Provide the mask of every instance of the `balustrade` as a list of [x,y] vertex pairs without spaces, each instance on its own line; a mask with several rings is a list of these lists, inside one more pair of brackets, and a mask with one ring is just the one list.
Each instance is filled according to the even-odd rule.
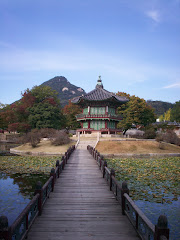
[[36,217],[42,213],[43,207],[47,199],[52,191],[53,191],[56,180],[59,176],[73,151],[75,150],[75,146],[74,145],[69,148],[65,154],[65,156],[62,156],[60,164],[58,159],[56,162],[56,169],[52,168],[51,170],[50,177],[46,183],[42,186],[42,184],[39,180],[37,183],[36,188],[33,199],[30,202],[17,218],[11,226],[8,225],[8,218],[5,216],[1,216],[0,219],[0,239],[3,240],[20,240],[24,239],[27,235],[29,229],[33,223]]
[[109,169],[106,162],[101,154],[96,151],[93,147],[87,145],[87,149],[97,162],[103,175],[103,178],[105,178],[110,188],[110,189],[116,197],[117,201],[121,204],[122,214],[127,216],[129,220],[134,227],[141,238],[141,239],[148,240],[168,240],[169,238],[169,230],[167,226],[167,220],[166,216],[163,215],[159,216],[157,225],[152,224],[152,223],[138,207],[134,202],[129,195],[129,190],[126,182],[123,182],[121,186],[120,184],[115,177],[115,173],[114,169]]

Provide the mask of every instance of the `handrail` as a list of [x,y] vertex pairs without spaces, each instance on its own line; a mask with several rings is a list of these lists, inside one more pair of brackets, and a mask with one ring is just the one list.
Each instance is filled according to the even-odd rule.
[[102,114],[84,114],[82,113],[75,116],[77,117],[75,118],[79,119],[83,118],[87,119],[92,118],[104,118],[108,119],[111,118],[115,119],[122,120],[122,115],[112,114],[108,113]]
[[169,238],[169,230],[167,227],[167,220],[166,216],[162,215],[160,215],[158,219],[158,223],[155,225],[150,221],[134,202],[129,195],[129,190],[126,182],[123,182],[121,186],[120,184],[115,177],[115,173],[114,169],[109,169],[106,162],[101,154],[91,146],[87,145],[87,149],[97,162],[98,165],[100,169],[103,174],[103,178],[105,178],[109,185],[110,189],[116,197],[117,201],[121,204],[122,214],[127,216],[129,220],[134,227],[141,238],[142,239],[147,240],[151,239],[158,240],[158,239],[163,240],[168,240]]
[[[17,219],[14,222],[11,226],[10,229],[10,234],[11,238],[18,239],[23,239],[27,234],[27,232],[30,227],[34,221],[35,219],[38,215],[38,201],[40,194],[36,194],[33,198],[21,213]],[[17,231],[23,228],[25,229],[24,233],[22,230],[20,236],[18,233],[21,231]],[[18,238],[19,237],[21,238]]]
[[41,182],[37,182],[37,184],[33,199],[28,204],[16,219],[10,227],[8,225],[8,218],[5,216],[1,216],[0,219],[0,239],[6,240],[10,240],[14,239],[19,240],[23,240],[27,235],[29,230],[35,219],[38,215],[41,215],[43,207],[46,201],[49,196],[51,191],[53,191],[56,180],[57,179],[67,163],[67,161],[72,153],[75,149],[75,145],[74,145],[70,147],[69,148],[66,153],[62,156],[60,164],[58,159],[56,162],[56,169],[52,168],[51,171],[50,176],[46,183],[42,186]]

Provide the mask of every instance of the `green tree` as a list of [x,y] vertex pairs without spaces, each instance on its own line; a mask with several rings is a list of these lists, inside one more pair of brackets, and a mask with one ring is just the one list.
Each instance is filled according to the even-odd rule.
[[31,91],[32,96],[34,96],[35,100],[34,105],[27,110],[29,110],[29,114],[28,121],[32,128],[38,128],[36,129],[45,128],[50,128],[61,129],[65,124],[65,119],[61,111],[59,98],[58,100],[57,96],[57,92],[53,90],[48,86],[35,86]]
[[171,121],[173,121],[180,122],[180,101],[177,101],[171,111]]
[[42,128],[51,128],[60,129],[63,127],[64,123],[64,117],[61,113],[60,109],[58,106],[54,106],[48,102],[46,100],[45,102],[41,102],[33,105],[34,106],[29,109],[30,114],[28,119],[31,126],[33,128],[41,129]]
[[57,96],[58,94],[57,92],[50,87],[48,86],[34,86],[31,91],[32,96],[36,97],[35,98],[35,102],[38,103],[43,102],[45,100],[49,99],[50,102],[51,100],[51,104],[55,104],[60,106],[60,101]]
[[118,127],[124,129],[125,131],[132,127],[133,124],[143,126],[145,127],[154,122],[155,122],[156,118],[156,117],[154,113],[154,109],[148,105],[147,104],[145,100],[135,96],[130,96],[129,94],[118,92],[117,95],[120,96],[124,96],[129,99],[129,101],[118,108],[118,113],[123,115],[123,120],[119,122]]

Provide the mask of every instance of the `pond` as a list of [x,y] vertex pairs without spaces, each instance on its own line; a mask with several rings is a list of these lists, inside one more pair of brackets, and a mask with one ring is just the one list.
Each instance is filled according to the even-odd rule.
[[13,223],[18,216],[27,205],[33,197],[33,196],[37,181],[41,181],[43,185],[48,179],[50,175],[40,174],[7,174],[0,172],[0,216],[3,215],[8,217],[9,226]]
[[10,154],[10,149],[15,147],[19,146],[19,144],[13,143],[0,142],[0,156],[10,155],[14,155],[15,154]]
[[178,201],[172,201],[172,203],[162,203],[164,204],[152,202],[139,200],[134,201],[136,204],[143,212],[155,226],[157,223],[158,218],[160,215],[164,215],[167,217],[168,221],[168,226],[170,230],[170,240],[175,240],[180,239],[180,220],[179,222],[180,216],[180,198],[178,198]]
[[180,183],[179,179],[180,161],[180,157],[165,157],[161,158],[131,158],[111,159],[107,159],[108,164],[108,168],[114,168],[116,172],[116,178],[122,185],[122,182],[126,181],[130,190],[130,196],[136,204],[155,226],[157,223],[159,215],[166,215],[168,220],[168,226],[170,230],[170,239],[174,240],[176,239],[180,239],[180,222],[177,221],[180,219],[180,213],[179,209],[180,205]]

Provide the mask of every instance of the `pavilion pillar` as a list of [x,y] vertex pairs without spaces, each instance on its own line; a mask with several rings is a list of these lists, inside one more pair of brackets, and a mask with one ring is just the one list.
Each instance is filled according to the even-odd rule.
[[107,120],[105,120],[105,127],[107,130]]
[[90,128],[90,120],[88,120],[88,128]]
[[108,113],[108,106],[106,106],[106,116]]

